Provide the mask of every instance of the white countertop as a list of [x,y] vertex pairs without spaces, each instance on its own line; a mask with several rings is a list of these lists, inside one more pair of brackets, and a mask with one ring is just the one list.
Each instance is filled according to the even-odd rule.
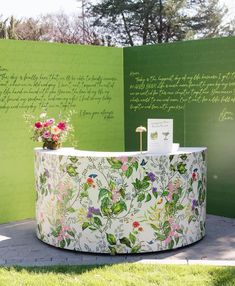
[[179,148],[177,151],[170,153],[156,153],[144,151],[141,153],[140,151],[122,152],[105,152],[93,151],[79,150],[72,148],[61,148],[57,150],[51,150],[40,148],[33,149],[37,152],[41,152],[46,154],[61,155],[73,156],[86,157],[120,157],[125,156],[129,157],[136,156],[153,156],[170,155],[174,155],[191,153],[200,152],[207,149],[206,147],[181,147],[183,148]]

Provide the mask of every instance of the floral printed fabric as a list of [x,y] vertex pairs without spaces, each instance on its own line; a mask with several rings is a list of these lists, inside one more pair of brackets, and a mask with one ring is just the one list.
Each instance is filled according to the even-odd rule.
[[141,155],[130,157],[112,157],[106,158],[59,155],[39,150],[35,154],[35,168],[37,200],[36,205],[37,235],[39,239],[51,245],[62,248],[80,251],[103,253],[134,253],[158,251],[180,247],[200,240],[205,234],[206,198],[206,167],[205,150],[185,154],[153,156]]

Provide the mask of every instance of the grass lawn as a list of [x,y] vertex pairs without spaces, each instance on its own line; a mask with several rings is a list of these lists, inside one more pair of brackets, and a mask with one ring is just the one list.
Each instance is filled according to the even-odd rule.
[[53,286],[74,285],[122,286],[122,285],[135,286],[148,286],[159,285],[163,286],[167,285],[182,286],[186,286],[195,285],[199,286],[203,285],[226,286],[235,285],[235,267],[194,266],[182,265],[177,266],[173,265],[136,264],[120,264],[101,266],[62,266],[40,267],[0,267],[0,286],[25,285],[29,286],[40,285],[40,286],[49,285]]

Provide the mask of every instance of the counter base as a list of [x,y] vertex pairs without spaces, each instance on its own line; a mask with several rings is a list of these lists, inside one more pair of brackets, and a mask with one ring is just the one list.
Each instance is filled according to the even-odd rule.
[[[199,243],[204,239],[206,235],[204,235],[204,236],[197,240],[188,244],[187,244],[170,249],[166,249],[147,251],[141,251],[137,253],[126,252],[120,253],[116,253],[112,255],[115,255],[119,256],[128,255],[134,255],[155,254],[153,253],[159,254],[168,252],[172,251],[186,248],[197,244],[198,243]],[[73,252],[77,252],[82,254],[86,254],[103,255],[110,256],[111,253],[109,251],[107,252],[93,252],[84,250],[68,248],[62,248],[58,246],[54,245],[51,244],[45,241],[44,241],[37,236],[37,239],[46,244],[57,249],[59,249]]]
[[48,244],[59,248],[92,253],[110,254],[149,253],[174,249],[191,244],[201,239],[205,234],[206,204],[206,152],[204,148],[184,149],[174,154],[155,155],[141,154],[135,154],[130,156],[114,157],[103,157],[99,155],[87,156],[74,151],[70,155],[61,151],[50,151],[36,150],[35,163],[36,190],[37,194],[36,210],[37,232],[38,238]]

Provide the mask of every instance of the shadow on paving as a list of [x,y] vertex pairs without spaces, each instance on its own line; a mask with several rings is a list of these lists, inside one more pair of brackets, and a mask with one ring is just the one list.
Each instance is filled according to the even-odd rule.
[[171,261],[176,264],[181,260],[186,264],[191,260],[210,261],[214,260],[235,262],[235,219],[226,218],[212,215],[208,215],[206,223],[206,235],[204,239],[191,245],[173,250],[160,252],[136,254],[121,254],[113,256],[107,254],[85,253],[61,249],[48,245],[38,240],[35,233],[36,224],[34,220],[30,220],[0,225],[0,265],[8,265],[37,266],[63,264],[78,265],[87,265],[108,264],[128,262],[140,262],[146,260],[149,262],[164,261]]

